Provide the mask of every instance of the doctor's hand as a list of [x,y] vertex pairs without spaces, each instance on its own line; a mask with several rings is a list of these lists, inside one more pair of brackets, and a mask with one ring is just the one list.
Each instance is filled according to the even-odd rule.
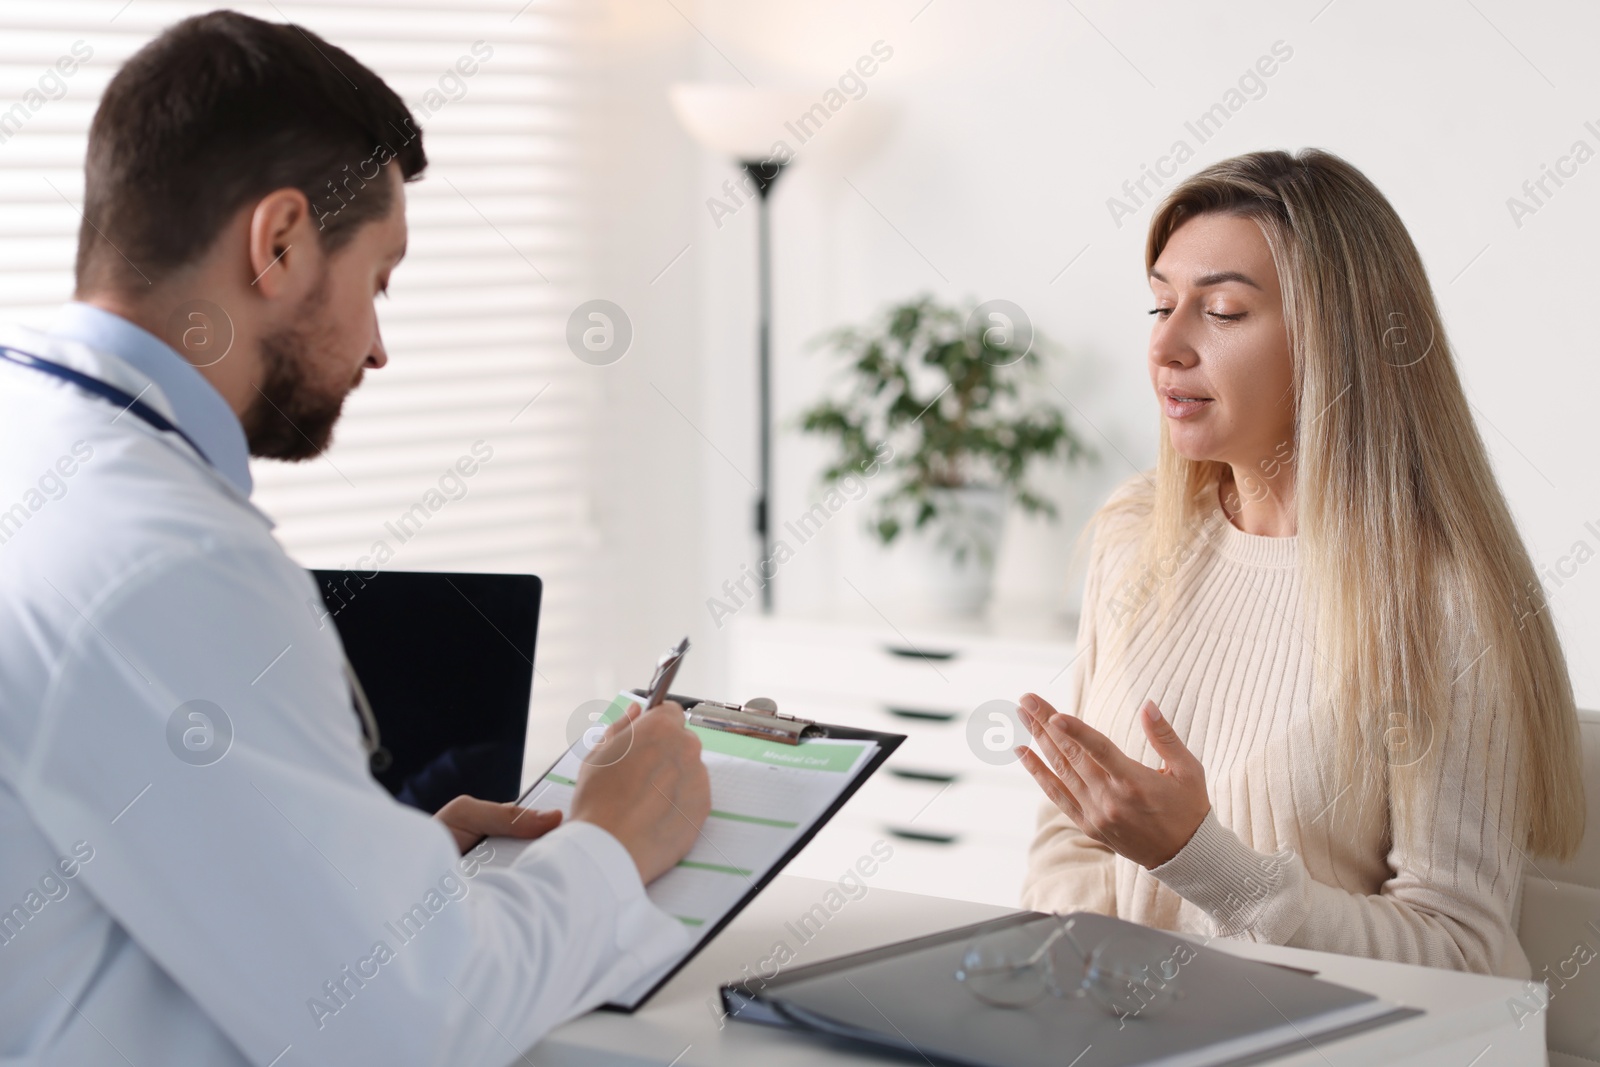
[[527,839],[538,838],[556,827],[563,817],[559,810],[537,811],[520,807],[513,803],[499,803],[462,795],[445,804],[434,816],[451,831],[460,852],[465,853],[483,836],[505,836]]
[[592,823],[610,832],[630,853],[646,885],[671,868],[688,853],[710,811],[710,786],[698,736],[687,728],[682,706],[670,700],[644,713],[636,703],[608,727],[599,744],[588,752],[579,771],[570,817]]
[[1163,763],[1157,771],[1125,755],[1113,742],[1075,716],[1061,714],[1036,694],[1028,693],[1018,703],[1039,753],[1024,746],[1015,749],[1024,765],[1051,801],[1087,836],[1149,869],[1169,861],[1191,838],[1210,809],[1201,762],[1185,747],[1153,701],[1147,700],[1138,712],[1143,729]]

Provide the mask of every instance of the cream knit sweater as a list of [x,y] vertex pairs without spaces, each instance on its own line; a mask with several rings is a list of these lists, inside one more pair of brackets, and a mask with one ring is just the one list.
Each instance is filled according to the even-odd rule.
[[[1135,717],[1142,700],[1152,697],[1204,768],[1212,809],[1188,843],[1166,863],[1149,870],[1090,840],[1048,800],[1042,803],[1022,893],[1023,907],[1048,911],[1092,910],[1160,928],[1523,978],[1531,969],[1516,937],[1526,831],[1517,806],[1517,750],[1507,720],[1480,702],[1475,669],[1456,680],[1450,720],[1435,724],[1430,744],[1443,749],[1420,829],[1391,842],[1387,811],[1363,812],[1331,782],[1336,761],[1334,723],[1312,713],[1318,660],[1310,620],[1303,617],[1296,538],[1251,535],[1236,528],[1217,506],[1199,534],[1194,554],[1175,573],[1173,624],[1160,633],[1140,618],[1129,641],[1114,651],[1103,646],[1112,611],[1140,607],[1151,620],[1155,608],[1140,594],[1132,560],[1138,530],[1128,523],[1102,525],[1093,542],[1068,697],[1056,710],[1077,714],[1145,765],[1160,766]],[[1481,651],[1458,618],[1444,618],[1456,677]],[[1116,494],[1149,492],[1146,474],[1125,482]]]

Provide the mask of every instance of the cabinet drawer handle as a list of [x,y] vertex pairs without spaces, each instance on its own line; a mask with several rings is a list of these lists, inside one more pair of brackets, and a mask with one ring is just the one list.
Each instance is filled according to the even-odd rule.
[[914,769],[891,767],[889,772],[898,778],[916,781],[938,783],[951,783],[956,782],[959,776],[955,773],[919,770]]
[[885,710],[891,715],[896,717],[924,721],[947,722],[953,721],[959,716],[959,712],[900,707],[886,706]]
[[904,658],[943,662],[951,660],[957,656],[957,652],[952,650],[927,650],[904,646],[886,645],[885,651],[894,656]]
[[899,838],[923,843],[943,845],[952,845],[958,840],[957,835],[930,831],[919,831],[893,827],[885,827],[888,833]]

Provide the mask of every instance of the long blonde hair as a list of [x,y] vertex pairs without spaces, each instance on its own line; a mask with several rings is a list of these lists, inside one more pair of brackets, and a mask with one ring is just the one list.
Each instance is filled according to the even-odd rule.
[[[1584,806],[1576,712],[1567,666],[1536,576],[1476,430],[1421,258],[1392,205],[1362,173],[1333,153],[1254,152],[1212,164],[1174,188],[1151,219],[1146,248],[1148,271],[1179,224],[1199,214],[1222,213],[1256,221],[1271,249],[1280,284],[1291,357],[1296,414],[1292,456],[1299,560],[1320,658],[1318,705],[1336,716],[1345,777],[1358,804],[1386,806],[1402,821],[1422,802],[1427,754],[1408,762],[1383,749],[1393,741],[1424,745],[1450,712],[1449,656],[1482,671],[1477,692],[1508,713],[1522,754],[1519,792],[1531,852],[1569,858],[1583,837]],[[1141,529],[1138,572],[1163,578],[1161,561],[1187,560],[1229,467],[1218,461],[1191,461],[1175,452],[1163,418],[1153,485],[1112,498],[1088,525],[1090,531],[1111,517],[1135,518]],[[1458,612],[1475,647],[1444,649],[1440,622]],[[1155,580],[1159,617],[1166,618],[1174,581]],[[1118,615],[1131,625],[1138,611]]]

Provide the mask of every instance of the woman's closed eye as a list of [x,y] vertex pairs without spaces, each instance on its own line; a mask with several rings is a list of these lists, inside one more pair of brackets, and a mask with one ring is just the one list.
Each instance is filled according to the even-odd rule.
[[[1225,314],[1218,312],[1205,312],[1209,315],[1220,321],[1236,321],[1242,319],[1245,313]],[[1159,307],[1151,309],[1148,313],[1160,317],[1171,313],[1172,308]]]

